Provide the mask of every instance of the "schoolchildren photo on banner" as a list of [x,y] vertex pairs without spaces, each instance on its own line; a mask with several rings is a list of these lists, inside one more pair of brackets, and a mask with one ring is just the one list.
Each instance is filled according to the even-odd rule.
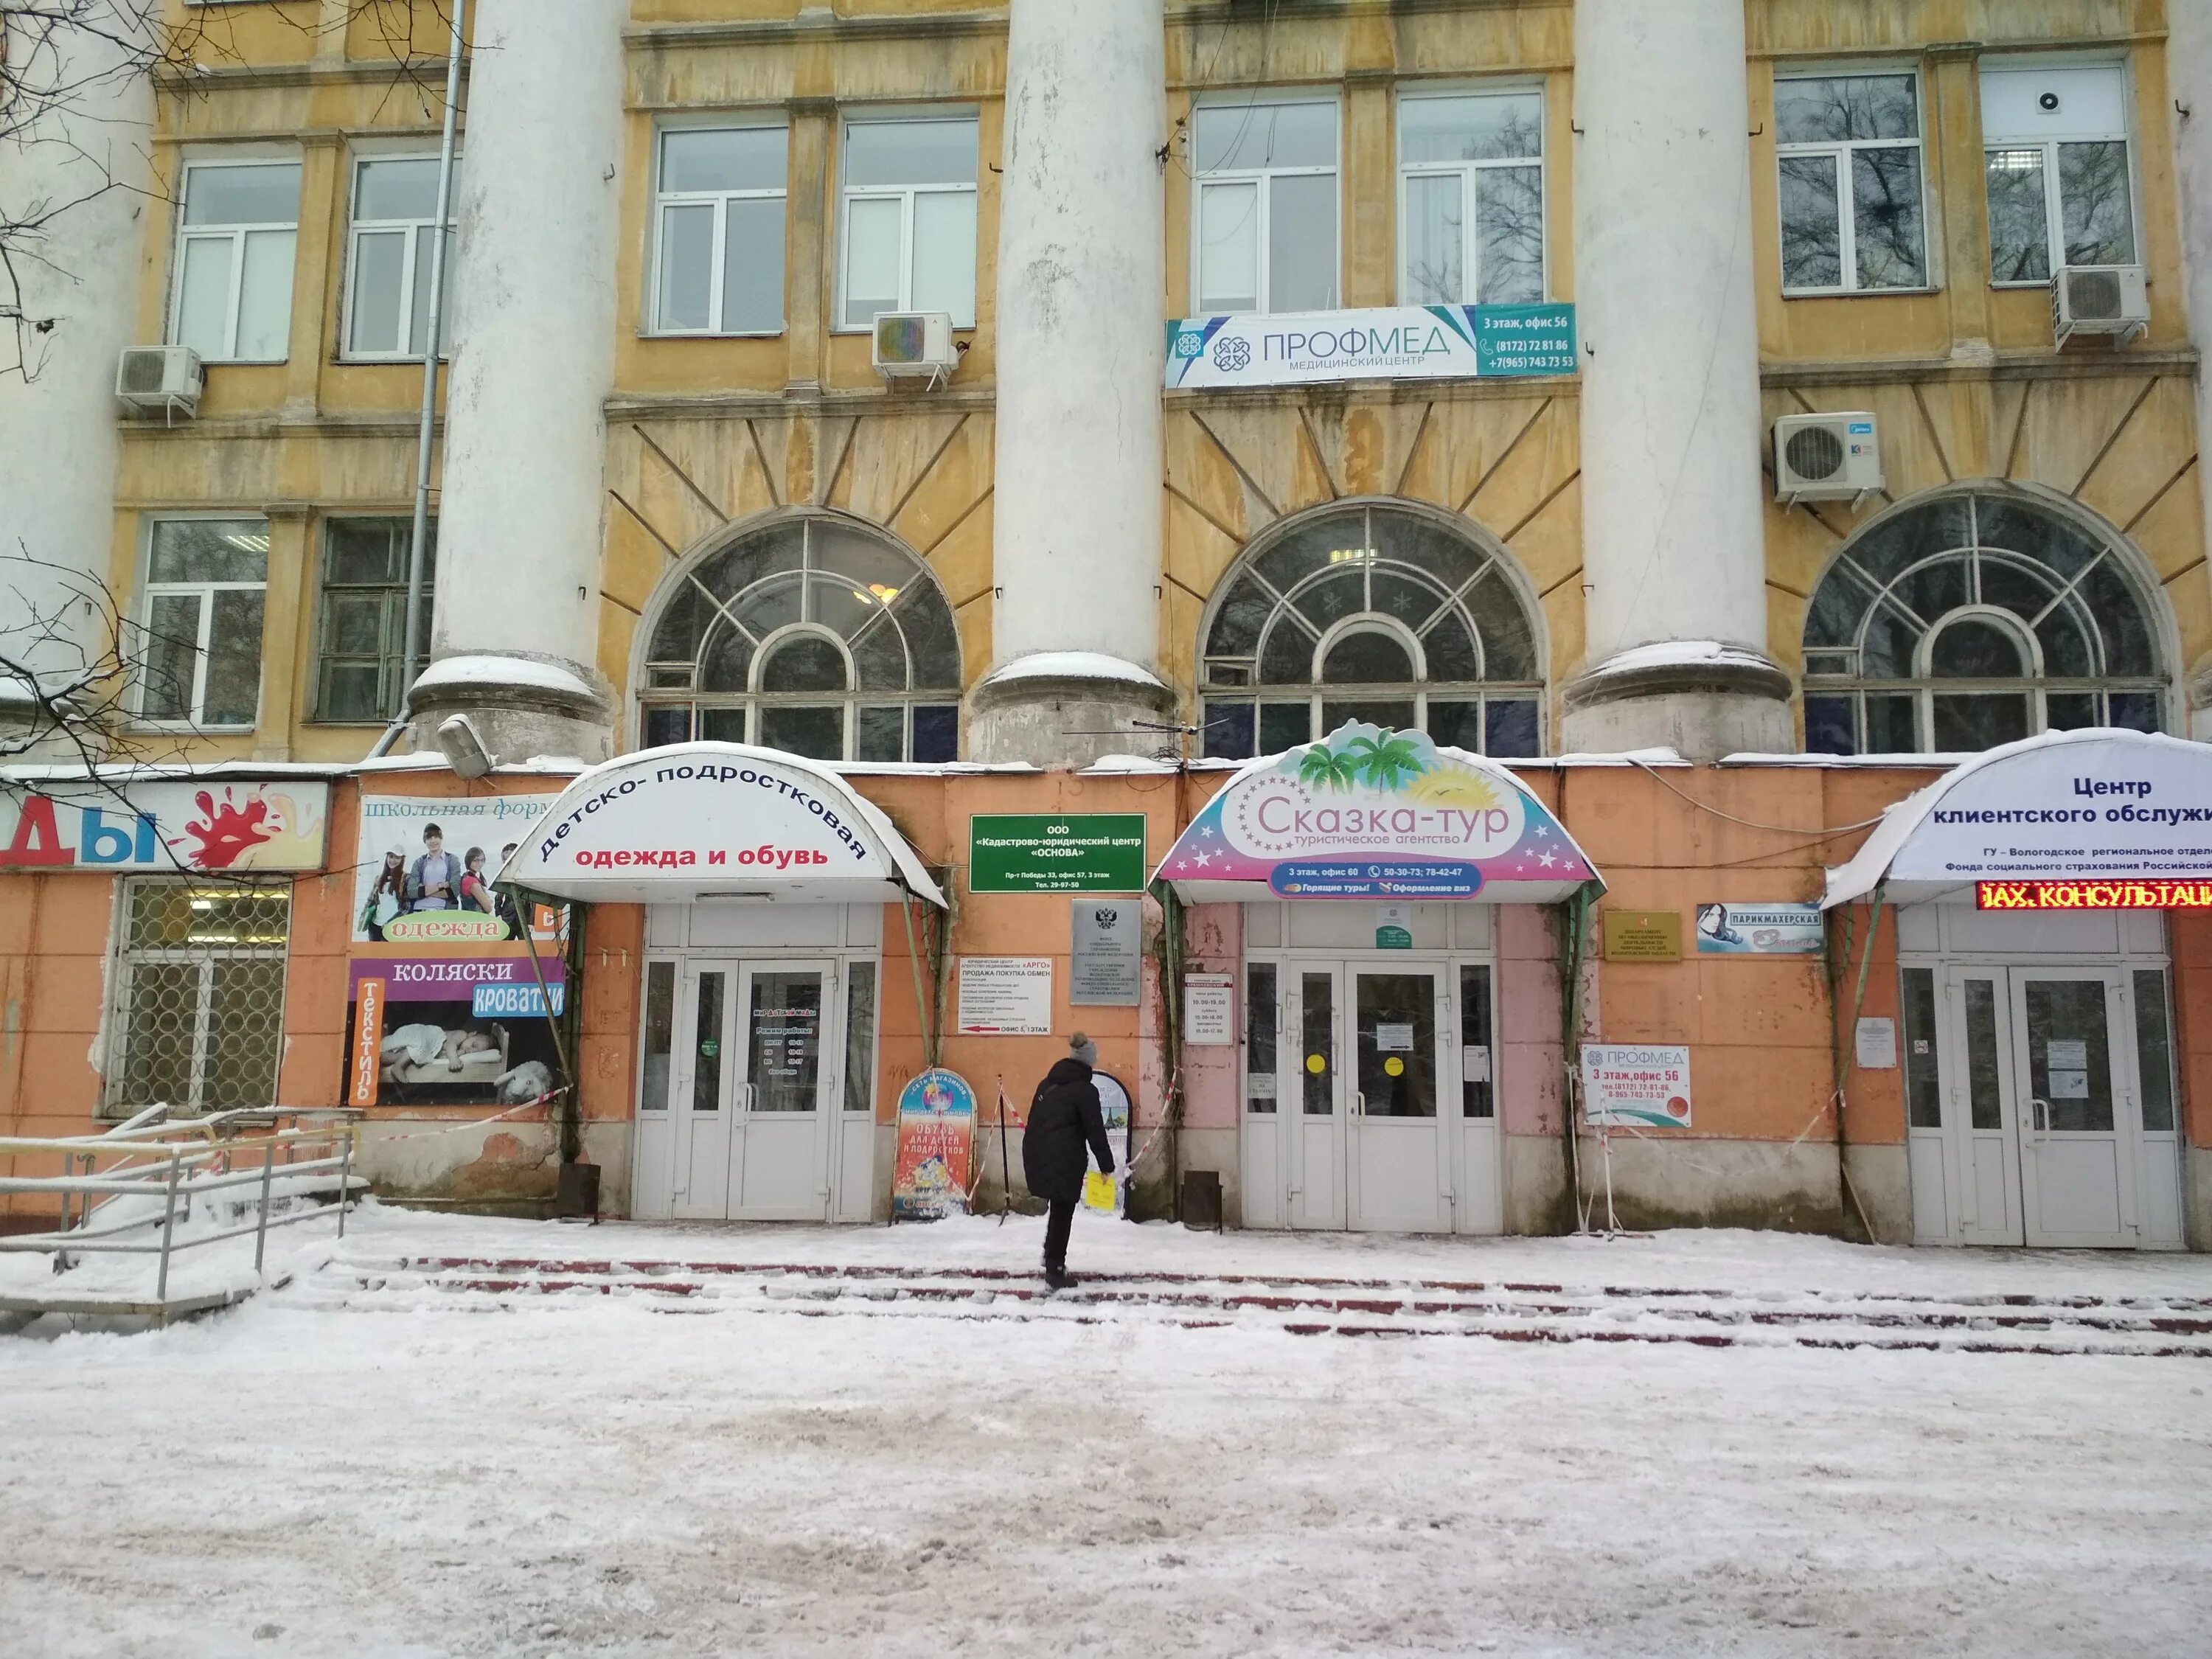
[[518,902],[492,889],[490,880],[550,797],[512,796],[436,799],[369,795],[362,797],[349,968],[348,1103],[354,1105],[524,1103],[550,1091],[556,1075],[550,1018],[562,1016],[567,993],[565,907]]

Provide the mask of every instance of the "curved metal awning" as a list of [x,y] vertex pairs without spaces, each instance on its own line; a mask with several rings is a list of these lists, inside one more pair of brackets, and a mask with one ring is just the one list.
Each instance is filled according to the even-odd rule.
[[1503,764],[1479,755],[1436,745],[1425,733],[1352,722],[1319,742],[1252,761],[1236,772],[1178,838],[1156,872],[1186,902],[1328,899],[1541,903],[1556,902],[1601,877],[1562,824]]
[[784,752],[730,743],[701,741],[655,748],[621,757],[577,775],[526,832],[498,879],[553,896],[582,901],[666,902],[720,898],[803,902],[889,902],[912,893],[943,908],[944,896],[914,850],[881,811],[830,769]]
[[1889,809],[1853,858],[1828,870],[1823,908],[1850,902],[1881,887],[1892,904],[1938,898],[1990,881],[2197,881],[2212,875],[2212,746],[2157,734],[2100,728],[2049,733],[1996,748],[1962,763]]

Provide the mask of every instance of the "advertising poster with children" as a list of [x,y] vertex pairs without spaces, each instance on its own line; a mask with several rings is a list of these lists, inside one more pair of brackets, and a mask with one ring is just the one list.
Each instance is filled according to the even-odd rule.
[[957,1074],[939,1067],[920,1073],[906,1085],[900,1096],[893,1199],[893,1219],[934,1219],[966,1211],[975,1102],[972,1088]]
[[550,1020],[562,1014],[567,990],[564,908],[542,904],[522,906],[489,886],[502,861],[550,798],[540,795],[434,799],[364,795],[355,875],[350,947],[348,1104],[523,1104],[550,1091],[557,1074]]

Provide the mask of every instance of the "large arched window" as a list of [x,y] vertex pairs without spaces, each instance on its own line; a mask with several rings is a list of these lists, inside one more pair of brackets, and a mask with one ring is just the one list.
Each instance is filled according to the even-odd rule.
[[2023,492],[1983,487],[1909,504],[1872,524],[1843,549],[1814,593],[1804,632],[1807,750],[1838,754],[1976,750],[2047,730],[2112,726],[2155,732],[2164,728],[2168,684],[2154,609],[2115,535]]
[[696,738],[747,742],[828,761],[949,761],[957,757],[961,655],[951,608],[927,568],[890,538],[841,518],[816,514],[778,520],[745,533],[680,572],[648,622],[649,642],[640,692],[642,741],[647,747]]
[[1385,503],[1349,503],[1304,515],[1250,554],[1226,577],[1204,632],[1201,673],[1206,756],[1237,759],[1291,748],[1352,720],[1425,731],[1438,744],[1492,755],[1540,754],[1541,667],[1530,611],[1503,559],[1438,516]]

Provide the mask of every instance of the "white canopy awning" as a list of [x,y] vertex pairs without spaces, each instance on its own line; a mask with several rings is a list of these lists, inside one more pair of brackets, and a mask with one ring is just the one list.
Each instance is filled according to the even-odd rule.
[[694,742],[640,751],[586,771],[574,779],[526,832],[498,879],[561,897],[586,901],[672,903],[713,897],[805,902],[889,902],[913,893],[943,908],[945,900],[914,850],[881,811],[830,769],[784,752],[730,743]]
[[1593,866],[1558,819],[1502,763],[1475,754],[1435,745],[1425,734],[1352,722],[1317,743],[1251,761],[1238,770],[1179,836],[1156,872],[1187,902],[1356,899],[1532,903],[1556,902],[1598,877]]
[[1967,890],[1984,881],[2202,879],[2212,875],[2212,746],[2157,734],[2100,728],[2049,733],[1996,748],[1964,763],[1889,809],[1856,855],[1828,871],[1823,908],[1854,902],[1881,886],[1891,903],[1911,903]]

